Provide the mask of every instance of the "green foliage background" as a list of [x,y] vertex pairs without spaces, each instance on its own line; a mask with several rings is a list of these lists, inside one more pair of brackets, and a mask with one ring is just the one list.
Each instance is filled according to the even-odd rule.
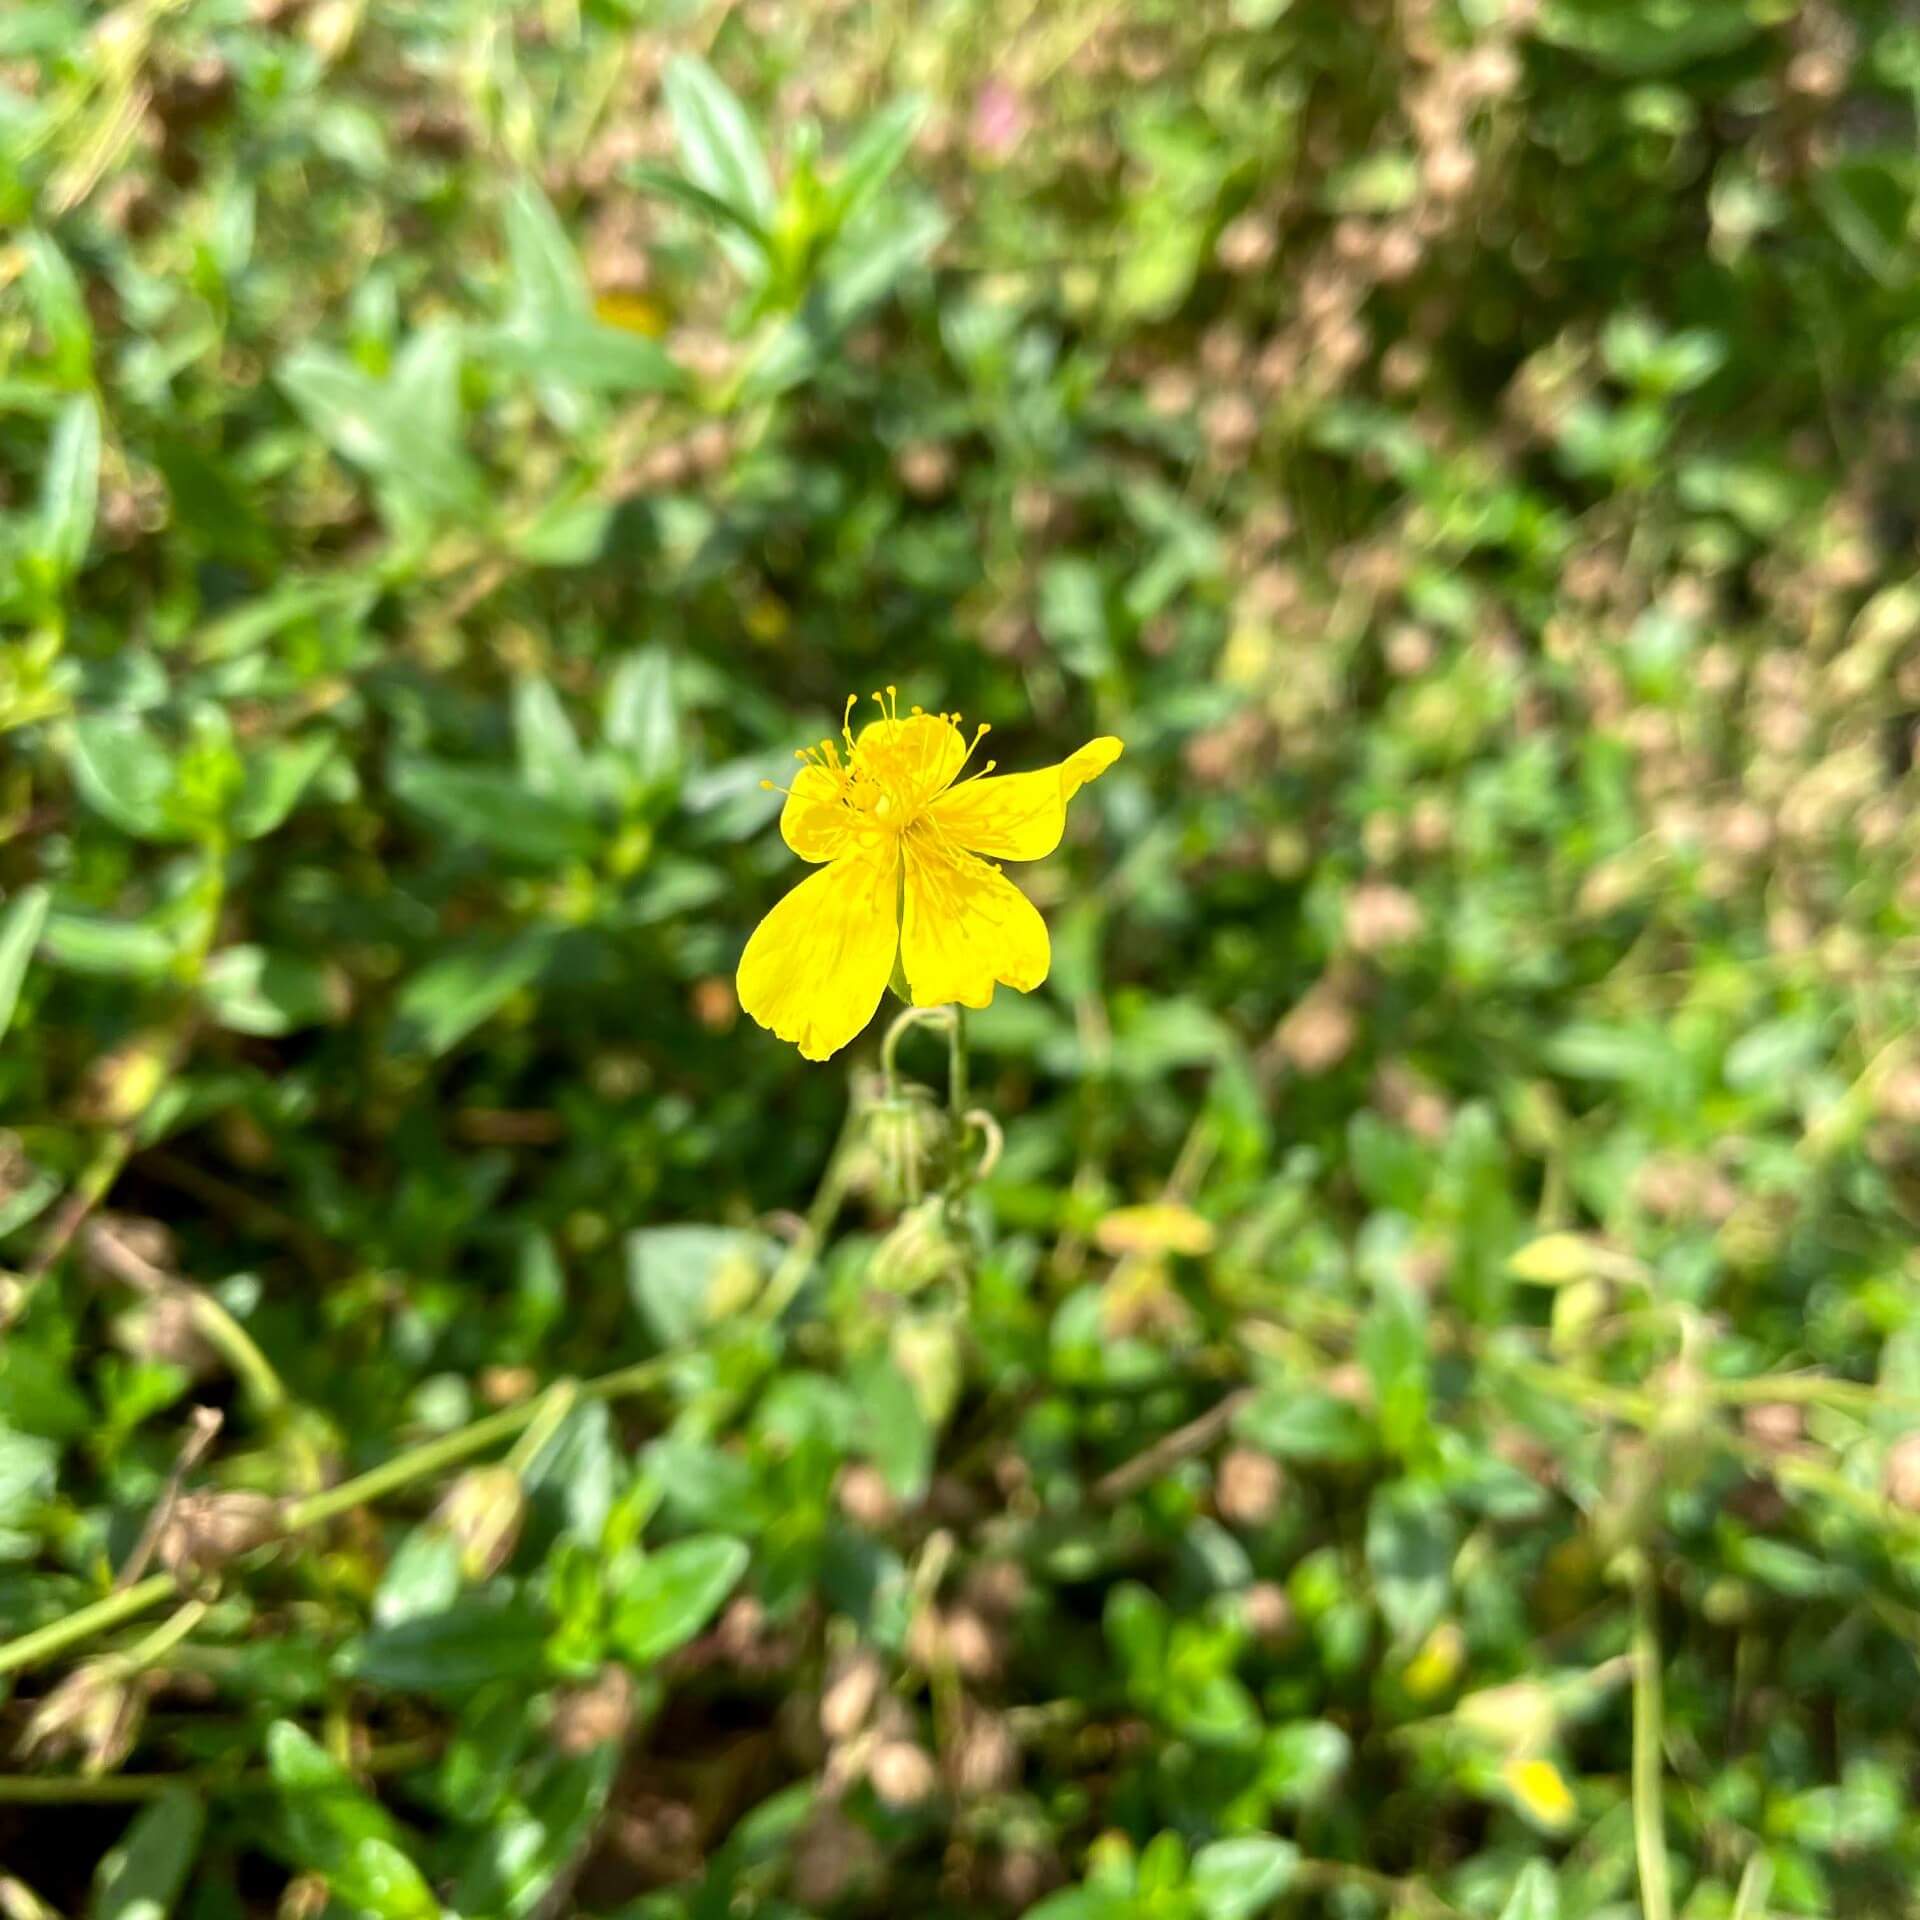
[[[1920,1620],[1920,847],[1916,832],[1920,28],[1894,0],[1204,0],[695,5],[674,0],[15,0],[0,15],[0,1728],[0,1911],[16,1916],[978,1915],[1686,1920],[1915,1912]],[[1128,749],[1027,884],[1053,926],[1053,976],[969,1023],[970,1125],[950,1130],[937,1025],[901,1038],[905,1088],[875,1077],[878,1034],[819,1069],[737,1016],[730,973],[749,928],[797,874],[760,784],[882,683],[990,723],[1002,766],[1039,765],[1108,730]]]

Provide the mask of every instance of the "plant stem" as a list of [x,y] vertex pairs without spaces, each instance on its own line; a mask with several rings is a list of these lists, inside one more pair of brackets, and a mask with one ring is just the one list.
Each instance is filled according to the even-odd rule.
[[579,1399],[579,1383],[568,1378],[557,1383],[538,1401],[538,1411],[516,1441],[508,1457],[508,1464],[516,1473],[524,1474],[554,1436]]
[[[81,1608],[65,1617],[0,1646],[0,1676],[27,1668],[81,1640],[107,1630],[147,1610],[175,1594],[177,1587],[171,1574],[157,1574]],[[0,1776],[0,1788],[9,1783]]]
[[[276,1791],[276,1782],[265,1769],[236,1773],[209,1768],[178,1773],[109,1775],[96,1778],[0,1775],[0,1805],[85,1803],[112,1804],[145,1802],[183,1787],[216,1794],[244,1794]],[[370,1775],[401,1773],[432,1760],[440,1751],[441,1743],[431,1737],[376,1747],[356,1764],[355,1771]]]
[[951,1009],[951,1022],[949,1029],[949,1108],[957,1140],[964,1129],[968,1098],[968,1053],[965,1009],[956,1003]]
[[938,1023],[951,1029],[958,1021],[959,1011],[955,1006],[908,1006],[891,1022],[883,1039],[881,1053],[881,1066],[890,1094],[896,1089],[898,1076],[897,1055],[900,1044],[907,1031],[919,1024]]
[[783,1314],[805,1282],[815,1254],[844,1201],[853,1166],[853,1147],[859,1135],[859,1109],[850,1101],[839,1134],[807,1214],[803,1231],[793,1240],[750,1311],[763,1323],[771,1324]]
[[[551,1396],[542,1396],[501,1411],[404,1452],[354,1478],[286,1507],[283,1531],[291,1533],[312,1527],[515,1437],[551,1405]],[[106,1631],[174,1596],[178,1589],[172,1575],[158,1573],[0,1647],[0,1676],[34,1666],[80,1641]],[[606,1373],[578,1388],[582,1399],[611,1400],[651,1390],[666,1378],[679,1356],[665,1355]]]
[[138,1671],[155,1663],[189,1634],[210,1609],[209,1602],[194,1599],[181,1607],[166,1621],[118,1657],[129,1671]]
[[1298,1862],[1293,1875],[1294,1885],[1313,1891],[1331,1891],[1342,1888],[1354,1888],[1403,1908],[1442,1920],[1457,1920],[1458,1911],[1418,1879],[1400,1878],[1349,1862],[1305,1859]]
[[1634,1663],[1631,1791],[1634,1831],[1644,1920],[1671,1920],[1671,1897],[1662,1805],[1664,1722],[1661,1659],[1656,1612],[1657,1596],[1651,1563],[1643,1550],[1632,1552],[1628,1570],[1633,1602],[1632,1650]]

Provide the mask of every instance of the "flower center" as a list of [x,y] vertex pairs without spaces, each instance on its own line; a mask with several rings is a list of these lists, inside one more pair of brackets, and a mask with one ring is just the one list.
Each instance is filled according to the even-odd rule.
[[[893,835],[905,834],[932,800],[953,783],[990,727],[983,722],[963,750],[956,752],[958,714],[929,715],[916,706],[903,719],[898,708],[897,689],[892,685],[872,696],[882,715],[856,739],[850,724],[858,696],[848,696],[839,741],[829,738],[796,753],[805,771],[823,773],[831,784],[813,782],[808,794],[822,805],[843,807],[857,817],[857,828]],[[979,771],[990,771],[995,763],[989,760]]]

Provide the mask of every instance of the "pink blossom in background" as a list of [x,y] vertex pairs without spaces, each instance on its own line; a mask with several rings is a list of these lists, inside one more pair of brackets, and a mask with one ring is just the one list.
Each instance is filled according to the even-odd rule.
[[971,140],[976,151],[992,160],[1006,159],[1018,146],[1030,126],[1030,118],[1021,95],[1003,80],[990,80],[982,86],[975,98],[971,123]]

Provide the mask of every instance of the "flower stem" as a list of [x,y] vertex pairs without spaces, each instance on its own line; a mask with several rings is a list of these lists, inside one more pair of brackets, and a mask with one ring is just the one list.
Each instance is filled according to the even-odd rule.
[[[516,1436],[553,1407],[551,1393],[508,1408],[408,1450],[344,1483],[288,1505],[284,1514],[284,1531],[291,1533],[313,1527]],[[174,1596],[179,1590],[171,1574],[156,1574],[0,1646],[0,1676],[40,1664],[70,1646],[108,1630]],[[680,1356],[664,1355],[607,1373],[579,1386],[581,1399],[612,1400],[653,1389],[667,1377]]]
[[957,1140],[964,1126],[968,1102],[968,1053],[965,1009],[957,1004],[951,1008],[951,1023],[949,1027],[949,1108],[955,1127]]
[[155,1606],[176,1592],[176,1584],[171,1574],[157,1574],[81,1608],[65,1617],[0,1646],[0,1675],[28,1668],[76,1643],[111,1628]]
[[1634,1663],[1631,1774],[1631,1801],[1644,1920],[1671,1920],[1671,1895],[1661,1799],[1664,1733],[1664,1714],[1660,1650],[1656,1614],[1657,1598],[1652,1568],[1643,1550],[1632,1552],[1629,1573],[1633,1602],[1632,1646]]
[[[214,1794],[271,1793],[277,1789],[273,1776],[264,1769],[238,1773],[218,1768],[206,1768],[178,1773],[141,1773],[84,1777],[0,1775],[0,1804],[140,1803],[186,1787]],[[355,1763],[355,1772],[375,1776],[409,1771],[436,1758],[443,1742],[429,1737],[378,1746]]]

